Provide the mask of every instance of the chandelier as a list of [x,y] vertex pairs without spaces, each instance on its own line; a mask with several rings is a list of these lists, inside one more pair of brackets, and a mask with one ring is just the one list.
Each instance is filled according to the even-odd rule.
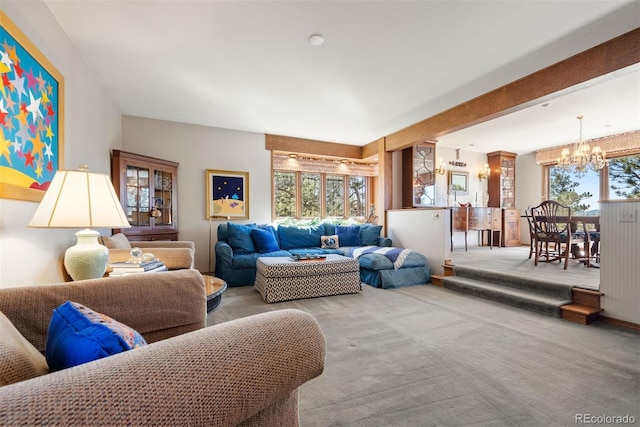
[[561,153],[561,157],[557,161],[558,166],[568,171],[574,170],[577,172],[584,172],[587,167],[594,171],[600,170],[605,166],[606,162],[605,152],[601,150],[600,146],[595,146],[592,150],[589,145],[589,144],[583,141],[582,134],[582,122],[583,116],[578,116],[579,124],[579,140],[576,144],[572,154],[568,148],[564,148]]

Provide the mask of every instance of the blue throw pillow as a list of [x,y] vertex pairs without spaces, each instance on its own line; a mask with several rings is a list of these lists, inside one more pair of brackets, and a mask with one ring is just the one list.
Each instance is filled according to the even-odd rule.
[[233,223],[228,223],[228,242],[235,254],[245,254],[256,253],[257,250],[251,235],[251,230],[256,228],[255,224],[242,225]]
[[360,226],[336,226],[336,233],[338,236],[340,247],[351,246],[362,246],[360,235]]
[[265,253],[278,251],[280,249],[272,227],[269,226],[262,228],[251,229],[251,236],[253,239],[258,252],[262,254]]
[[280,247],[285,250],[292,249],[303,248],[320,247],[321,243],[320,240],[322,235],[324,235],[324,226],[321,225],[317,226],[307,227],[285,226],[279,226],[278,229],[280,243]]
[[53,312],[48,331],[45,355],[50,370],[55,371],[71,367],[146,345],[144,338],[137,332],[131,328],[104,315],[96,312],[78,303],[68,301],[52,311]]
[[362,245],[378,245],[378,239],[380,235],[382,229],[382,225],[361,225],[360,228],[360,237]]

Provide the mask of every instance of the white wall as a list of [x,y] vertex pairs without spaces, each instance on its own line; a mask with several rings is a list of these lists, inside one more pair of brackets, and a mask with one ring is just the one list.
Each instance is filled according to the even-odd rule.
[[[541,203],[543,198],[542,177],[543,167],[535,162],[535,152],[516,156],[516,207],[520,209],[522,215],[529,206],[533,207]],[[528,221],[522,218],[520,226],[520,240],[522,244],[529,245],[530,241]]]
[[[92,172],[110,173],[109,149],[121,146],[121,132],[120,113],[107,97],[94,76],[42,1],[22,1],[2,0],[2,9],[17,26],[53,64],[63,76],[65,84],[64,101],[64,160],[63,169],[77,169],[79,164],[86,163]],[[31,229],[27,226],[38,204],[33,202],[4,199],[0,199],[0,287],[20,286],[34,284],[62,282],[65,276],[62,261],[66,248],[75,244],[74,229]]]
[[[249,172],[249,211],[250,217],[248,221],[233,221],[239,223],[253,222],[258,223],[271,223],[271,162],[270,151],[265,149],[265,135],[189,124],[127,116],[123,116],[123,150],[173,161],[180,163],[178,170],[178,219],[179,239],[193,241],[196,246],[196,268],[201,271],[209,271],[209,253],[211,257],[211,269],[215,264],[214,248],[209,252],[209,234],[210,224],[206,216],[206,189],[205,170],[211,169]],[[217,241],[217,226],[221,221],[212,221],[212,245]]]

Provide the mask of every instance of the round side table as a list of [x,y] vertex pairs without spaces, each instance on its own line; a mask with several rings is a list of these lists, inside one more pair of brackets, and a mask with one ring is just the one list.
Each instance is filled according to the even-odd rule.
[[222,293],[226,290],[227,286],[226,282],[214,276],[208,275],[203,275],[205,282],[205,286],[207,298],[207,313],[211,313],[219,307],[222,301]]

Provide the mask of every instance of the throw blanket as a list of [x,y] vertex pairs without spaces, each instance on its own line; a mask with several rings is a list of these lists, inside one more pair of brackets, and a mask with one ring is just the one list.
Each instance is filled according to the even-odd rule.
[[356,259],[365,254],[372,253],[379,254],[387,257],[393,264],[395,270],[400,269],[404,263],[411,250],[402,248],[390,247],[366,246],[362,247],[358,247],[352,250],[351,256]]

